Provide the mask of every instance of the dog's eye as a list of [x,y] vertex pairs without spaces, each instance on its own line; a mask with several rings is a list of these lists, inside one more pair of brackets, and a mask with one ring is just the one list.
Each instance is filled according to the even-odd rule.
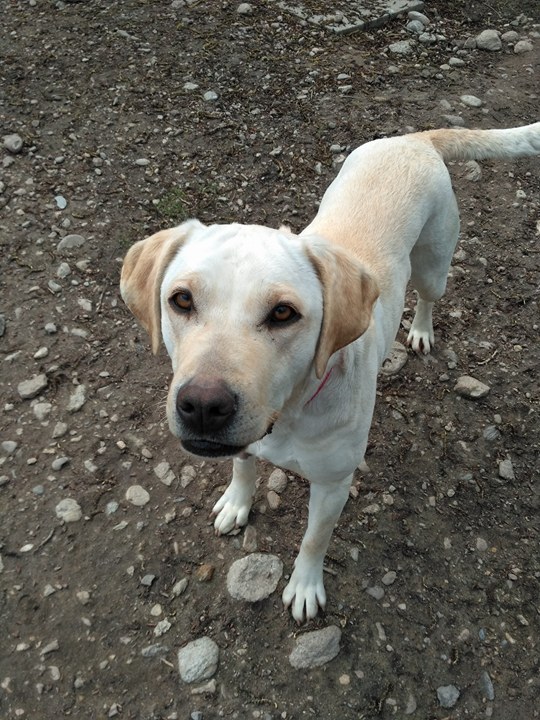
[[192,311],[193,306],[193,300],[192,296],[190,292],[186,290],[183,290],[176,293],[170,298],[169,302],[175,311],[179,311],[184,313]]
[[268,317],[268,322],[274,325],[290,323],[300,317],[298,313],[290,305],[280,304],[273,308]]

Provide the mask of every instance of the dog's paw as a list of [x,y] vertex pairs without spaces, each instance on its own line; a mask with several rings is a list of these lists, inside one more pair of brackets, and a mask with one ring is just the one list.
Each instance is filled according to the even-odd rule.
[[323,581],[322,568],[307,568],[303,569],[297,564],[292,574],[290,581],[283,591],[282,598],[284,604],[286,608],[290,607],[293,618],[299,623],[316,617],[319,608],[324,609],[326,602],[326,595]]
[[434,335],[432,330],[420,330],[413,325],[408,335],[407,344],[417,353],[429,354],[434,344]]
[[214,523],[215,532],[219,535],[228,533],[238,527],[246,525],[251,507],[252,499],[251,494],[244,493],[239,489],[232,489],[230,485],[223,495],[213,507],[212,514],[216,516]]

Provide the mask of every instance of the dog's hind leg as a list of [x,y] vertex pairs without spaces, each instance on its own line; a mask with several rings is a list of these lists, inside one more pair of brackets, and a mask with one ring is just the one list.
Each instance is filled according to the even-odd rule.
[[432,314],[434,303],[442,297],[446,288],[447,279],[452,257],[459,235],[459,218],[456,202],[452,192],[444,213],[440,213],[426,224],[410,255],[411,269],[411,283],[418,296],[415,314],[407,340],[408,344],[417,352],[429,353],[434,343],[434,336]]
[[222,496],[214,506],[212,512],[216,517],[214,524],[216,534],[225,534],[238,527],[246,524],[248,519],[256,484],[256,460],[254,456],[247,453],[233,459],[233,474],[231,482]]

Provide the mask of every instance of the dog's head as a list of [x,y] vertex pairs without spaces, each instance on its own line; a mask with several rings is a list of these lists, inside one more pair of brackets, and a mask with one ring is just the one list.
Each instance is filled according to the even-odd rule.
[[332,354],[360,336],[369,326],[372,308],[378,294],[376,283],[361,265],[344,251],[332,247],[321,239],[295,236],[286,229],[274,230],[260,226],[228,225],[205,226],[194,219],[172,229],[163,231],[135,244],[128,252],[122,269],[121,290],[123,299],[150,335],[153,352],[157,351],[162,336],[172,362],[174,373],[168,396],[167,413],[170,429],[188,451],[205,456],[233,456],[264,436],[288,400],[301,391],[315,374],[320,379]]

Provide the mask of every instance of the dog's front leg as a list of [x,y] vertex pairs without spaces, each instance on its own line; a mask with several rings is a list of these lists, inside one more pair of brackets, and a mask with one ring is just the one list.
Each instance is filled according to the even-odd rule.
[[256,461],[254,456],[243,452],[242,455],[233,459],[233,474],[231,482],[222,496],[213,508],[212,513],[216,515],[214,526],[217,534],[226,534],[235,528],[246,524],[251,507],[256,483]]
[[282,595],[283,602],[286,607],[292,606],[292,614],[297,622],[317,616],[318,606],[325,608],[326,598],[323,579],[323,562],[333,530],[347,500],[352,480],[352,474],[338,483],[311,483],[308,524],[300,549],[291,578]]

